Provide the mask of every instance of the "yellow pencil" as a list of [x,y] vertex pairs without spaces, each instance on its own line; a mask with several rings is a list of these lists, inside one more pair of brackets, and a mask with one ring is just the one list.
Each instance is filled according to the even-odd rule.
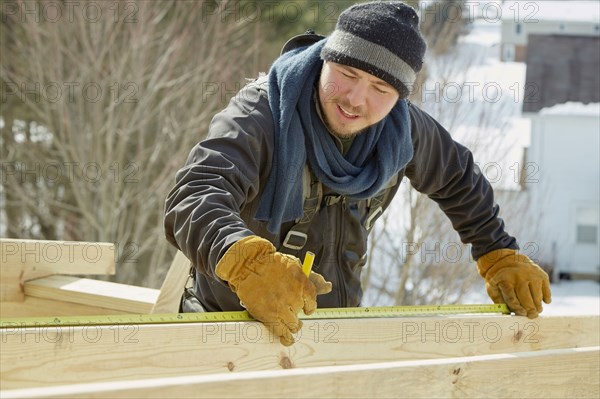
[[302,266],[302,270],[304,274],[308,277],[309,277],[313,264],[315,256],[315,254],[309,251],[307,251],[305,255],[304,261]]

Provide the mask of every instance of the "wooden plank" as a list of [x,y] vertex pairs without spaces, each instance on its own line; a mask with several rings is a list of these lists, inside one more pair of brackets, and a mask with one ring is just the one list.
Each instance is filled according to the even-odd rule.
[[168,271],[160,290],[160,293],[152,310],[151,313],[177,313],[179,310],[179,306],[186,282],[188,278],[190,270],[190,260],[180,251],[178,251]]
[[19,328],[15,326],[1,331],[0,364],[0,383],[6,389],[66,384],[199,374],[356,364],[403,360],[433,359],[597,345],[599,341],[599,316],[543,317],[533,320],[516,316],[445,316],[375,319],[305,320],[303,328],[297,336],[297,343],[290,347],[283,347],[260,322],[164,324],[134,326]]
[[159,294],[158,290],[149,288],[83,278],[68,276],[51,276],[30,281],[25,284],[25,292],[26,296],[55,300],[115,310],[130,313],[149,313],[154,305]]
[[56,274],[115,274],[115,256],[114,243],[98,243],[59,241],[12,239],[1,238],[0,243],[0,301],[16,301],[21,302],[25,299],[24,288],[24,283],[29,280]]
[[32,280],[24,284],[25,301],[21,302],[0,302],[0,314],[3,318],[16,317],[98,315],[149,313],[158,294],[158,290],[153,289],[69,276],[49,276],[43,278]]
[[429,360],[403,361],[357,365],[335,366],[273,371],[259,371],[199,376],[188,376],[67,386],[9,391],[2,392],[3,398],[67,397],[116,398],[144,397],[149,398],[237,398],[241,397],[260,398],[327,398],[366,397],[389,398],[407,397],[414,398],[564,398],[569,397],[598,398],[600,394],[600,347],[593,347],[564,349]]
[[0,253],[2,261],[2,268],[8,268],[18,265],[24,266],[25,281],[34,278],[39,278],[38,273],[67,274],[115,274],[115,256],[114,243],[100,243],[65,241],[30,240],[20,239],[9,239],[1,238],[0,243]]
[[111,309],[56,300],[38,298],[26,296],[24,302],[0,302],[0,315],[2,318],[23,317],[42,317],[65,316],[105,315],[126,314],[132,314],[128,312]]
[[[96,306],[84,305],[77,303],[61,301],[57,301],[52,299],[47,299],[31,297],[26,296],[24,302],[0,302],[0,314],[3,318],[8,317],[40,317],[63,316],[85,316],[108,315],[114,315],[117,311]],[[130,314],[133,312],[119,312],[123,314]]]
[[[25,299],[23,284],[24,284],[23,275],[23,267],[19,265],[15,265],[10,267],[5,267],[3,263],[0,263],[0,302],[8,301],[21,302]],[[5,255],[2,252],[2,257]]]

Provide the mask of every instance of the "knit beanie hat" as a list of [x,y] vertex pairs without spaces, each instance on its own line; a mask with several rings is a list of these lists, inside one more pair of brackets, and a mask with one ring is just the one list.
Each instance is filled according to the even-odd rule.
[[385,81],[397,89],[401,98],[407,98],[416,79],[416,74],[421,70],[426,47],[426,43],[419,29],[419,17],[413,8],[399,1],[376,1],[354,5],[340,14],[334,31],[328,38],[324,47],[321,52],[321,56],[324,60],[358,68]]

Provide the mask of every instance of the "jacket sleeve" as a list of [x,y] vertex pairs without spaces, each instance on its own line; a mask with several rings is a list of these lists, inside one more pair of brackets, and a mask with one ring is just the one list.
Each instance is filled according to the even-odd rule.
[[240,91],[223,111],[215,115],[211,122],[207,138],[196,145],[191,151],[185,166],[177,172],[175,185],[166,198],[164,225],[167,240],[185,254],[202,273],[215,277],[214,268],[228,247],[242,238],[253,234],[241,218],[240,213],[244,206],[258,195],[260,174],[268,172],[267,164],[272,156],[272,146],[266,138],[273,136],[267,132],[274,128],[266,94],[257,83],[251,83]]
[[474,162],[472,153],[464,146],[454,141],[446,130],[433,117],[411,104],[412,137],[415,154],[406,169],[406,175],[416,190],[427,195],[434,200],[448,217],[464,243],[472,243],[472,254],[475,260],[491,250],[502,248],[518,249],[516,239],[505,232],[503,220],[498,217],[499,207],[494,201],[493,188]]

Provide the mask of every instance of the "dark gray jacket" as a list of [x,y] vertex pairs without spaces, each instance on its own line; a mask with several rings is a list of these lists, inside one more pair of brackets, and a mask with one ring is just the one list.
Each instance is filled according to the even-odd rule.
[[[264,223],[253,219],[271,168],[274,126],[267,96],[268,84],[264,77],[243,88],[211,122],[207,138],[193,147],[185,166],[176,174],[176,185],[168,195],[164,221],[167,239],[190,259],[196,268],[195,293],[204,308],[209,311],[241,310],[238,297],[215,274],[215,266],[230,245],[242,238],[254,234],[268,239],[279,249],[294,221],[284,224],[279,235],[269,234]],[[448,217],[464,243],[472,243],[472,254],[475,259],[491,250],[501,248],[518,248],[515,239],[505,232],[503,222],[498,216],[498,207],[494,203],[492,188],[474,163],[471,151],[451,139],[448,132],[429,115],[412,104],[410,108],[414,157],[400,174],[393,193],[406,175],[413,187],[436,201]],[[362,296],[360,281],[361,270],[366,261],[368,228],[364,227],[368,213],[366,200],[344,200],[324,202],[312,220],[306,245],[298,255],[302,259],[306,250],[316,253],[314,270],[333,283],[333,292],[318,297],[318,307],[342,307],[359,306]],[[389,205],[391,194],[382,209]]]

